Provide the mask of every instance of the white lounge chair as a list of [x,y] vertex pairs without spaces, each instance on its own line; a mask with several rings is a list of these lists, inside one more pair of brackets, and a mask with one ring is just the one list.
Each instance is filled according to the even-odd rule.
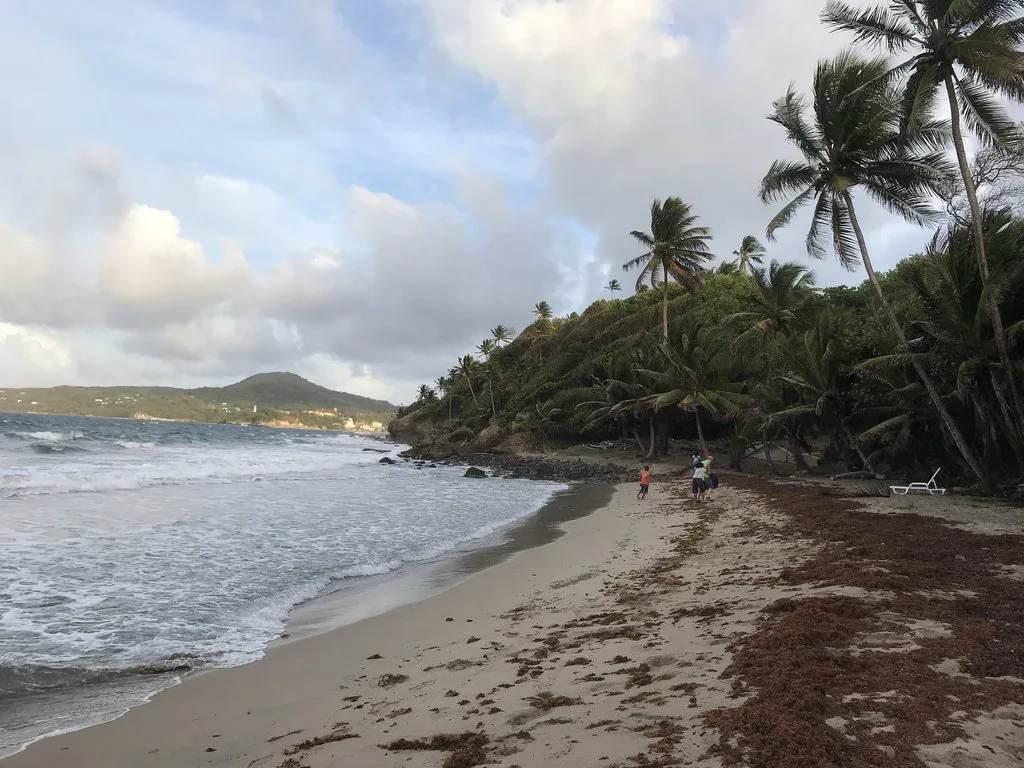
[[890,486],[890,490],[894,494],[906,495],[912,491],[917,491],[926,492],[930,495],[944,495],[947,489],[937,487],[936,478],[941,470],[941,466],[927,482],[912,482],[905,486]]

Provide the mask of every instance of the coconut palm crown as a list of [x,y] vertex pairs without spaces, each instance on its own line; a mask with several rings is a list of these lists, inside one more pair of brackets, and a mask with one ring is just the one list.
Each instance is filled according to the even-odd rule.
[[823,259],[830,244],[844,267],[851,270],[862,263],[855,226],[850,191],[858,186],[887,210],[914,223],[925,224],[937,215],[932,196],[945,185],[953,169],[941,150],[949,139],[945,122],[926,120],[906,142],[901,141],[897,81],[885,58],[862,58],[848,51],[818,64],[813,81],[813,100],[810,104],[790,86],[786,95],[777,101],[767,118],[785,129],[788,139],[803,154],[803,161],[778,160],[772,163],[761,184],[760,199],[768,204],[789,200],[767,225],[767,237],[773,241],[778,230],[786,226],[803,206],[813,202],[814,210],[806,241],[808,254]]
[[692,212],[691,206],[678,197],[669,197],[664,202],[655,199],[651,207],[651,233],[634,230],[629,234],[646,249],[645,253],[625,263],[622,270],[627,271],[639,268],[640,272],[636,282],[637,292],[647,283],[652,287],[662,284],[664,293],[663,316],[663,336],[668,339],[668,285],[670,277],[692,288],[696,279],[705,269],[705,263],[713,257],[709,245],[711,234],[710,229],[696,224],[699,217]]

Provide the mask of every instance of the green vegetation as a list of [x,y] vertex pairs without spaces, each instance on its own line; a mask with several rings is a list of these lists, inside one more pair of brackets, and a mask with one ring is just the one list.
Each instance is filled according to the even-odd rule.
[[[672,439],[724,442],[734,468],[755,450],[771,465],[780,446],[800,465],[812,450],[830,467],[906,476],[938,467],[984,490],[1018,490],[1024,483],[1024,417],[1019,396],[1024,360],[1024,148],[1021,129],[1007,119],[995,96],[1024,100],[1024,18],[1017,0],[962,3],[939,0],[913,0],[865,12],[831,1],[823,17],[828,24],[893,51],[913,50],[910,60],[897,64],[847,51],[818,65],[808,98],[791,88],[768,114],[803,159],[773,162],[759,192],[764,203],[781,205],[765,230],[769,240],[806,205],[812,212],[806,250],[817,259],[832,250],[847,269],[865,268],[868,280],[857,287],[817,288],[810,270],[800,264],[772,259],[757,237],[746,236],[731,261],[709,270],[712,232],[698,225],[694,209],[676,196],[652,204],[649,230],[629,233],[646,251],[624,265],[641,270],[634,296],[616,300],[612,282],[605,286],[613,299],[594,302],[583,314],[556,318],[544,300],[535,307],[536,320],[518,336],[481,345],[482,361],[469,354],[392,421],[392,434],[438,455],[463,450],[528,450],[552,444],[627,437],[651,458],[669,451]],[[909,256],[888,273],[876,273],[857,213],[871,202],[932,232],[922,253]],[[967,163],[960,119],[985,143],[972,165]],[[933,117],[934,96],[944,89],[953,113],[952,123]]]
[[0,411],[96,416],[119,418],[148,418],[218,423],[253,424],[276,423],[327,429],[353,428],[348,419],[355,425],[377,423],[387,424],[396,409],[390,403],[323,388],[292,373],[264,373],[225,387],[207,387],[189,390],[166,387],[80,387],[64,386],[40,389],[0,389]]

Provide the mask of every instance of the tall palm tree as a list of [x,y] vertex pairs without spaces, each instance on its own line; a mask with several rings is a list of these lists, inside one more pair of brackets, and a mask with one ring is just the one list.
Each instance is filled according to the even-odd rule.
[[743,238],[740,248],[732,252],[737,258],[737,264],[741,272],[745,273],[749,273],[751,269],[751,265],[761,265],[763,262],[763,258],[767,251],[763,244],[754,235],[748,235]]
[[[858,9],[837,0],[830,0],[821,17],[831,28],[852,32],[856,40],[901,53],[910,52],[910,57],[895,67],[894,71],[909,75],[903,94],[902,130],[911,131],[929,119],[938,93],[943,90],[950,110],[952,135],[965,192],[970,208],[975,250],[982,280],[987,282],[990,272],[982,228],[983,220],[976,184],[969,164],[961,122],[961,114],[967,127],[986,145],[1021,143],[1020,130],[999,102],[998,96],[1024,102],[1024,4],[1019,0],[902,0],[891,2],[888,8]],[[1003,322],[996,300],[990,299],[987,309],[992,318],[996,342],[1015,413],[1016,431],[1024,435],[1024,411],[1009,354]]]
[[613,297],[615,292],[622,291],[622,287],[620,283],[617,279],[611,279],[608,284],[604,286],[609,291],[611,296]]
[[513,339],[513,333],[512,329],[500,324],[491,330],[492,338],[497,346],[507,344]]
[[546,321],[551,319],[553,315],[551,307],[547,301],[540,301],[535,306],[533,312],[538,318],[538,319]]
[[[809,115],[806,99],[795,92],[792,86],[767,117],[785,129],[788,137],[804,157],[803,161],[774,161],[761,183],[760,198],[767,204],[793,197],[770,221],[766,233],[771,240],[778,229],[788,224],[800,208],[814,200],[815,207],[806,241],[808,254],[821,259],[830,240],[841,263],[849,270],[862,263],[895,336],[905,350],[908,345],[906,335],[878,280],[855,209],[851,189],[860,187],[880,205],[910,221],[924,224],[936,214],[930,204],[930,194],[943,185],[951,170],[940,149],[947,136],[945,125],[936,121],[920,121],[912,134],[901,136],[897,82],[884,58],[865,59],[848,51],[819,63],[813,79],[813,100]],[[928,370],[919,361],[913,364],[948,434],[968,466],[986,489],[990,487],[988,476],[951,415]]]
[[492,414],[496,416],[496,407],[494,395],[493,374],[491,363],[491,356],[497,348],[497,343],[493,337],[489,337],[484,339],[478,346],[477,349],[484,358],[484,366],[486,371],[488,388],[492,410]]
[[704,263],[713,258],[708,245],[712,235],[708,228],[695,225],[699,217],[692,213],[691,207],[678,197],[669,197],[663,203],[656,199],[651,206],[651,233],[633,230],[630,235],[647,249],[645,253],[623,265],[623,270],[641,269],[637,282],[637,290],[647,281],[654,288],[659,282],[663,284],[663,337],[668,340],[669,276],[693,289],[695,279],[704,269]]
[[473,386],[472,378],[476,371],[478,366],[477,361],[470,355],[464,355],[458,362],[457,369],[457,373],[465,378],[469,385],[474,404],[479,405]]

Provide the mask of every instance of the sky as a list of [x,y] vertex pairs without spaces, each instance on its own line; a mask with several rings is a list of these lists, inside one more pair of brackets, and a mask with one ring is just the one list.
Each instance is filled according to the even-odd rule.
[[[398,402],[411,402],[417,385],[441,375],[500,323],[521,330],[538,300],[547,300],[558,314],[585,309],[611,277],[633,286],[620,265],[639,254],[627,232],[647,228],[654,198],[681,195],[712,231],[718,260],[729,258],[745,234],[761,235],[772,213],[757,200],[758,183],[773,159],[792,157],[781,130],[763,117],[791,82],[807,91],[815,63],[850,44],[818,23],[818,0],[37,0],[0,5],[0,304],[0,386],[225,384],[260,371],[292,370],[325,386]],[[865,201],[860,212],[876,267],[886,269],[927,242],[930,233],[892,218]],[[770,258],[805,261],[806,214],[770,246]],[[860,283],[865,275],[845,272],[834,259],[811,264],[819,284]]]

